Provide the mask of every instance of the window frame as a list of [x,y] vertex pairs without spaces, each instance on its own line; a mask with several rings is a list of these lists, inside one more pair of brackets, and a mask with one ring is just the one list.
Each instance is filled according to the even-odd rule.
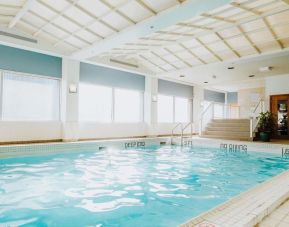
[[[61,78],[58,78],[50,76],[43,76],[35,74],[26,73],[8,70],[6,70],[0,69],[0,121],[3,122],[57,122],[57,123],[61,122],[61,118],[62,94],[62,82]],[[16,76],[35,78],[42,79],[46,79],[58,81],[58,88],[59,92],[58,103],[57,119],[53,120],[24,120],[26,119],[18,120],[4,120],[3,117],[3,103],[4,80],[4,73],[13,74]]]

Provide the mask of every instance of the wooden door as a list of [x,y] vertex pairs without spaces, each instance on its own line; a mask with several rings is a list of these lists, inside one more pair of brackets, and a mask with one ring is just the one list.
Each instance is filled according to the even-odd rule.
[[277,128],[275,130],[274,134],[274,138],[285,139],[289,139],[288,117],[289,105],[289,95],[273,95],[275,96],[270,96],[270,109],[273,114],[274,114],[276,121]]

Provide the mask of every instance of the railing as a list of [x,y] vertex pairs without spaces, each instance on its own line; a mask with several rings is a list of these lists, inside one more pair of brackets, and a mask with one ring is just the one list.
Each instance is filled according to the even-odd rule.
[[173,138],[175,134],[174,133],[174,132],[180,125],[181,129],[181,139],[183,136],[183,124],[182,123],[178,123],[172,130],[171,135],[171,144],[173,144]]
[[191,122],[189,123],[183,127],[181,137],[181,146],[183,146],[183,142],[185,130],[190,126],[190,135],[191,139],[193,135],[193,130],[194,124],[195,123]]
[[200,122],[199,129],[199,135],[202,135],[209,122],[210,122],[214,119],[239,119],[240,115],[240,106],[236,105],[229,105],[222,103],[210,102],[209,104],[201,114],[199,122]]
[[189,134],[191,138],[193,135],[194,123],[192,122],[187,123],[184,127],[183,123],[179,123],[172,129],[171,136],[171,144],[173,144],[173,138],[176,134],[174,133],[176,129],[180,127],[181,131],[181,144],[183,147],[183,142],[185,131],[189,126],[190,128],[190,134]]
[[251,112],[250,121],[250,138],[253,139],[255,135],[255,133],[257,129],[259,124],[259,120],[258,116],[262,111],[263,113],[265,109],[264,100],[260,99],[258,103],[253,110],[252,114]]

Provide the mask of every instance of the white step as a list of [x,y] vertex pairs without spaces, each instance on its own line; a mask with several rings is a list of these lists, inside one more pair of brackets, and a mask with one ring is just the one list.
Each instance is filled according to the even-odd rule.
[[248,119],[213,119],[212,122],[215,123],[248,123],[251,121]]
[[232,123],[230,122],[226,123],[227,122],[220,123],[212,122],[214,123],[210,123],[209,122],[208,127],[212,126],[221,127],[249,127],[250,125],[250,123]]
[[237,127],[233,126],[235,127],[224,127],[214,126],[210,126],[206,128],[206,131],[227,131],[228,129],[233,132],[248,132],[250,131],[249,127],[243,126]]
[[246,119],[214,119],[208,124],[206,129],[203,133],[202,137],[209,138],[225,139],[236,140],[243,140],[247,141],[250,140],[250,120]]
[[251,139],[250,137],[246,137],[234,136],[225,136],[209,135],[203,135],[200,137],[205,138],[212,138],[217,139],[232,140],[246,141],[250,141]]
[[249,131],[245,132],[237,132],[229,131],[229,129],[226,131],[206,131],[205,130],[204,135],[212,135],[225,136],[244,137],[248,137],[249,135]]

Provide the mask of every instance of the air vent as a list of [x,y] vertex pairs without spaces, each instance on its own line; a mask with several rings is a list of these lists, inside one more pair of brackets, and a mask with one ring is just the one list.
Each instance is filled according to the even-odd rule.
[[17,39],[20,40],[32,43],[36,43],[39,42],[35,39],[33,39],[26,37],[14,34],[2,31],[0,31],[0,35],[3,36],[4,36]]
[[131,67],[138,68],[138,65],[133,64],[121,61],[114,59],[110,59],[110,63],[111,62],[115,63],[120,64]]

